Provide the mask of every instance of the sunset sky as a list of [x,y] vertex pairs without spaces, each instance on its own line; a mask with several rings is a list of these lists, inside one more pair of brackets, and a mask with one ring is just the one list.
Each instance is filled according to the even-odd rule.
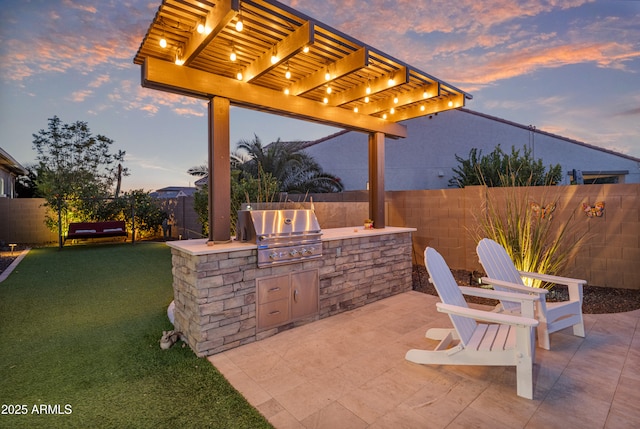
[[[640,1],[548,0],[544,1],[478,0],[293,0],[281,2],[474,95],[467,108],[640,158]],[[207,105],[204,101],[141,88],[140,69],[132,60],[159,6],[161,0],[57,0],[1,1],[0,6],[0,146],[23,165],[35,161],[31,135],[47,127],[47,119],[57,115],[64,122],[86,121],[94,134],[102,134],[114,140],[113,151],[124,150],[131,175],[123,182],[123,188],[153,190],[171,185],[190,186],[194,180],[185,170],[207,162]],[[231,142],[253,138],[254,133],[265,143],[275,140],[313,140],[338,130],[326,127],[235,108],[231,111]]]

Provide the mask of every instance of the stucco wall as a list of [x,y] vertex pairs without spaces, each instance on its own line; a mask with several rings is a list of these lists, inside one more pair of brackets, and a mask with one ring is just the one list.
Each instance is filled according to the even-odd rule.
[[[559,164],[562,168],[563,178],[562,184],[570,184],[568,173],[574,169],[585,171],[630,171],[624,178],[625,183],[640,183],[640,163],[636,160],[568,141],[542,132],[533,132],[526,127],[516,126],[508,122],[491,119],[464,111],[453,110],[404,122],[407,127],[408,138],[396,140],[387,139],[385,145],[385,190],[446,189],[453,174],[452,169],[459,166],[455,154],[467,160],[471,147],[481,149],[483,154],[489,154],[499,143],[505,152],[510,152],[512,146],[522,151],[523,146],[530,146],[534,159],[542,158],[544,166]],[[306,151],[327,171],[340,177],[347,190],[365,190],[368,178],[368,137],[365,133],[347,132],[308,147]]]

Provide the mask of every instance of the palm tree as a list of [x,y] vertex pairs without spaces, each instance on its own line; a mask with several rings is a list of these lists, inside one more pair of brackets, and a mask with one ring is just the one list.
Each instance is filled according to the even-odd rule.
[[282,142],[280,139],[264,147],[258,136],[254,136],[254,140],[240,140],[236,154],[239,159],[245,159],[238,165],[241,171],[249,174],[253,177],[258,177],[259,165],[265,173],[270,173],[280,184],[280,192],[303,193],[338,192],[344,190],[339,178],[323,171],[321,167],[311,156],[304,152],[302,142]]

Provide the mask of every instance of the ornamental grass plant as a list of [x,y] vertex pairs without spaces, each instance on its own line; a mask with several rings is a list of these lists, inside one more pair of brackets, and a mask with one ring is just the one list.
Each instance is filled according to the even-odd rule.
[[[556,210],[559,204],[559,194],[553,192],[554,187],[548,186],[543,188],[526,186],[516,186],[512,176],[501,175],[501,188],[491,188],[491,192],[487,192],[483,209],[476,219],[480,229],[476,234],[477,241],[485,237],[492,239],[504,247],[518,270],[553,275],[563,275],[568,264],[577,253],[585,237],[585,233],[577,232],[574,223],[577,210],[564,209],[563,217],[557,215]],[[554,284],[545,284],[538,280],[524,278],[525,284],[530,286],[551,288]],[[543,189],[542,196],[535,200],[533,189]]]
[[271,426],[224,378],[206,359],[199,358],[180,342],[168,350],[160,350],[159,341],[163,331],[172,329],[165,310],[173,297],[170,250],[164,243],[137,243],[66,246],[60,251],[55,248],[33,249],[0,286],[0,395],[2,399],[1,428],[266,428]]

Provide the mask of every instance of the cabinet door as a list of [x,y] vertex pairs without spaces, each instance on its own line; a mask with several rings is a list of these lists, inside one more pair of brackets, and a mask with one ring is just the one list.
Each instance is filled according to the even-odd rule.
[[291,276],[291,316],[293,320],[316,314],[318,313],[319,297],[319,274],[318,270],[310,270],[308,271],[292,273]]

